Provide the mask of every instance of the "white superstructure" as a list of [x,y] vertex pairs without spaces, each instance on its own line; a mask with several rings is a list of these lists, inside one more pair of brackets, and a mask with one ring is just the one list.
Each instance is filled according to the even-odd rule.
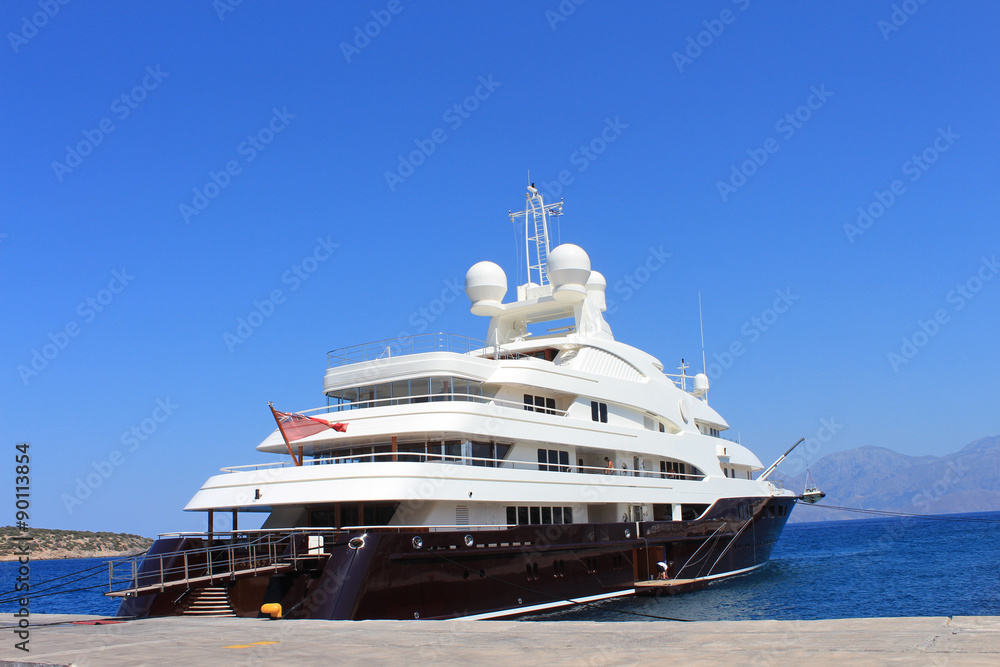
[[[516,288],[515,300],[503,303],[508,290],[506,272],[493,262],[477,262],[466,274],[466,290],[474,314],[490,318],[485,341],[445,334],[430,334],[361,345],[331,352],[322,388],[330,405],[301,413],[332,422],[347,422],[347,432],[326,431],[292,443],[303,454],[304,466],[287,463],[232,467],[208,480],[184,509],[194,511],[271,512],[264,527],[382,525],[438,527],[694,520],[720,499],[793,495],[752,476],[764,466],[747,448],[722,437],[730,425],[707,403],[708,377],[667,374],[654,356],[615,340],[604,315],[606,282],[583,249],[567,243],[550,250],[547,217],[561,213],[561,203],[547,205],[534,187],[529,188],[525,210],[511,215],[513,220],[524,217],[528,281]],[[256,448],[262,452],[287,453],[287,446],[277,429]]]

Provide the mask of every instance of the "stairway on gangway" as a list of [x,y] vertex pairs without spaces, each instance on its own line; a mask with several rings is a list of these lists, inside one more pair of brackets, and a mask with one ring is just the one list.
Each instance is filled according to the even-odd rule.
[[227,588],[222,586],[199,588],[190,594],[190,602],[184,610],[181,615],[186,616],[213,617],[236,617],[235,611],[229,603]]

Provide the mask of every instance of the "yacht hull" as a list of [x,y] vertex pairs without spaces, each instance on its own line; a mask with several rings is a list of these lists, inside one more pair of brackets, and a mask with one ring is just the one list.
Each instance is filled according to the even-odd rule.
[[[329,556],[305,559],[291,571],[212,582],[224,586],[231,609],[238,616],[261,617],[260,606],[269,603],[281,604],[285,618],[338,619],[435,619],[507,617],[635,593],[638,583],[658,581],[660,562],[668,563],[667,578],[673,584],[656,590],[678,592],[708,585],[712,581],[748,572],[766,563],[794,502],[790,497],[719,500],[700,520],[601,524],[564,524],[424,532],[386,528],[368,532],[360,545],[357,532],[344,531],[329,539],[323,549]],[[184,615],[193,592],[172,590],[125,598],[118,613],[122,616]],[[177,537],[168,544],[155,544],[146,560],[156,561],[157,553],[177,552]],[[754,509],[752,519],[739,519],[738,506],[750,504]]]

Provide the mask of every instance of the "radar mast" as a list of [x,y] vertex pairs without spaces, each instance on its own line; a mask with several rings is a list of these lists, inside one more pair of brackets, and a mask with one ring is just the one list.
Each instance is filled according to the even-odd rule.
[[[562,215],[563,199],[556,203],[544,204],[542,194],[531,183],[526,194],[526,208],[522,211],[509,213],[512,223],[516,223],[518,218],[524,218],[526,260],[528,285],[534,284],[539,286],[548,284],[547,263],[550,248],[547,222],[549,216]],[[534,258],[532,251],[534,244]]]

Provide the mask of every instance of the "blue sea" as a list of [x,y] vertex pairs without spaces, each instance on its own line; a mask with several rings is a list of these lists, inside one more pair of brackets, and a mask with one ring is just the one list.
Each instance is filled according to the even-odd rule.
[[[528,620],[642,621],[663,617],[693,620],[802,620],[840,618],[902,616],[1000,615],[1000,512],[942,516],[938,518],[887,518],[788,525],[774,549],[770,563],[754,573],[714,584],[703,590],[671,596],[622,598],[532,617]],[[118,601],[103,596],[107,583],[107,561],[98,558],[31,562],[31,612],[114,615]],[[0,600],[8,600],[16,582],[18,563],[0,563]],[[14,603],[0,603],[0,614],[17,611]],[[66,577],[46,586],[55,577]]]

